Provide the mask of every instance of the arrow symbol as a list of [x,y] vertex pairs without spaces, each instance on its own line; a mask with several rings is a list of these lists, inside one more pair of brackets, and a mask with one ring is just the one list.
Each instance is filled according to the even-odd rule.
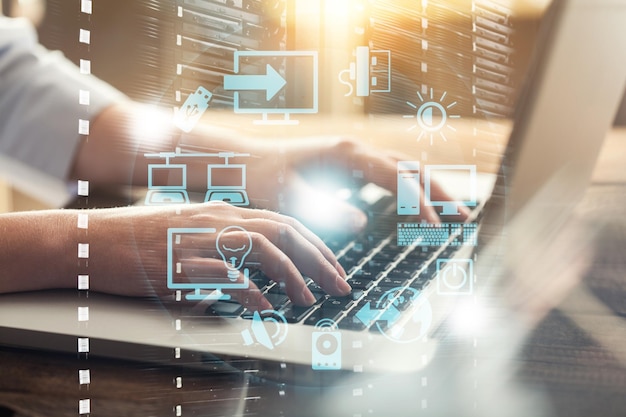
[[267,64],[266,67],[266,74],[262,75],[224,75],[224,90],[266,90],[266,100],[270,100],[286,85],[286,81],[271,65]]
[[387,321],[389,326],[393,325],[393,323],[400,317],[400,313],[397,309],[393,304],[383,309],[372,309],[369,302],[365,304],[355,315],[361,322],[367,326],[369,326],[375,319],[383,321]]

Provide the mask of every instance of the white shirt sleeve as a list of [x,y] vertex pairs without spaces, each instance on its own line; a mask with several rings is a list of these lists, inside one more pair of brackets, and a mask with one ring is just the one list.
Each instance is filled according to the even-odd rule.
[[[70,198],[67,181],[80,140],[79,129],[79,120],[93,120],[103,109],[116,102],[126,100],[125,96],[107,84],[90,75],[81,74],[77,67],[58,52],[51,52],[39,45],[34,28],[24,20],[0,17],[0,174],[18,187],[53,206],[60,206]],[[89,105],[79,104],[79,90],[89,91]]]

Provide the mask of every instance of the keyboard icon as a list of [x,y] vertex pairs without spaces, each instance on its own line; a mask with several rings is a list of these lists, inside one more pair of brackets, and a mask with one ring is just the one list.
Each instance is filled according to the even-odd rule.
[[422,223],[397,223],[397,246],[439,246],[444,245],[452,238],[449,246],[476,246],[477,242],[476,236],[477,228],[477,223],[442,223],[438,224]]

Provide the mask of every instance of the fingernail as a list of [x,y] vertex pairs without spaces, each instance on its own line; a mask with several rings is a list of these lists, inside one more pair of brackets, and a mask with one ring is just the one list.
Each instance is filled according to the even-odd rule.
[[308,288],[306,286],[302,293],[304,301],[306,305],[311,305],[315,303],[316,301],[316,299]]
[[336,278],[336,285],[338,290],[342,295],[346,295],[351,292],[352,288],[342,277],[338,276]]

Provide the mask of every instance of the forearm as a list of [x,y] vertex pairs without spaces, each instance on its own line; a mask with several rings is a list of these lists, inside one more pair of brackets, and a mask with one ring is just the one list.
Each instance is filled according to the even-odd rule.
[[79,239],[79,233],[76,224],[77,216],[72,211],[50,210],[51,211],[28,212],[0,215],[0,267],[2,271],[0,278],[0,293],[55,288],[68,288],[76,285],[78,265],[77,250],[77,243]]
[[[145,186],[147,182],[147,165],[155,161],[144,157],[145,153],[173,152],[179,143],[181,131],[175,127],[170,113],[131,102],[126,102],[111,106],[100,113],[92,123],[90,136],[80,147],[76,156],[71,176],[75,179],[85,179],[96,185],[134,185]],[[254,143],[233,130],[216,127],[206,123],[199,123],[192,133],[185,135],[185,144],[197,147],[205,152],[231,151],[238,152],[250,152]],[[190,188],[203,187],[204,174],[197,178],[189,178]]]
[[[122,295],[148,295],[165,292],[165,263],[164,238],[156,232],[158,224],[164,219],[153,219],[149,210],[136,207],[125,208],[89,210],[52,210],[25,212],[1,215],[0,222],[0,293],[28,291],[61,288],[77,288],[78,275],[89,275],[90,290]],[[156,253],[157,262],[149,261],[143,264],[142,253]],[[88,222],[86,227],[77,227],[80,214],[87,216]],[[88,246],[88,252],[79,255],[80,244]]]

